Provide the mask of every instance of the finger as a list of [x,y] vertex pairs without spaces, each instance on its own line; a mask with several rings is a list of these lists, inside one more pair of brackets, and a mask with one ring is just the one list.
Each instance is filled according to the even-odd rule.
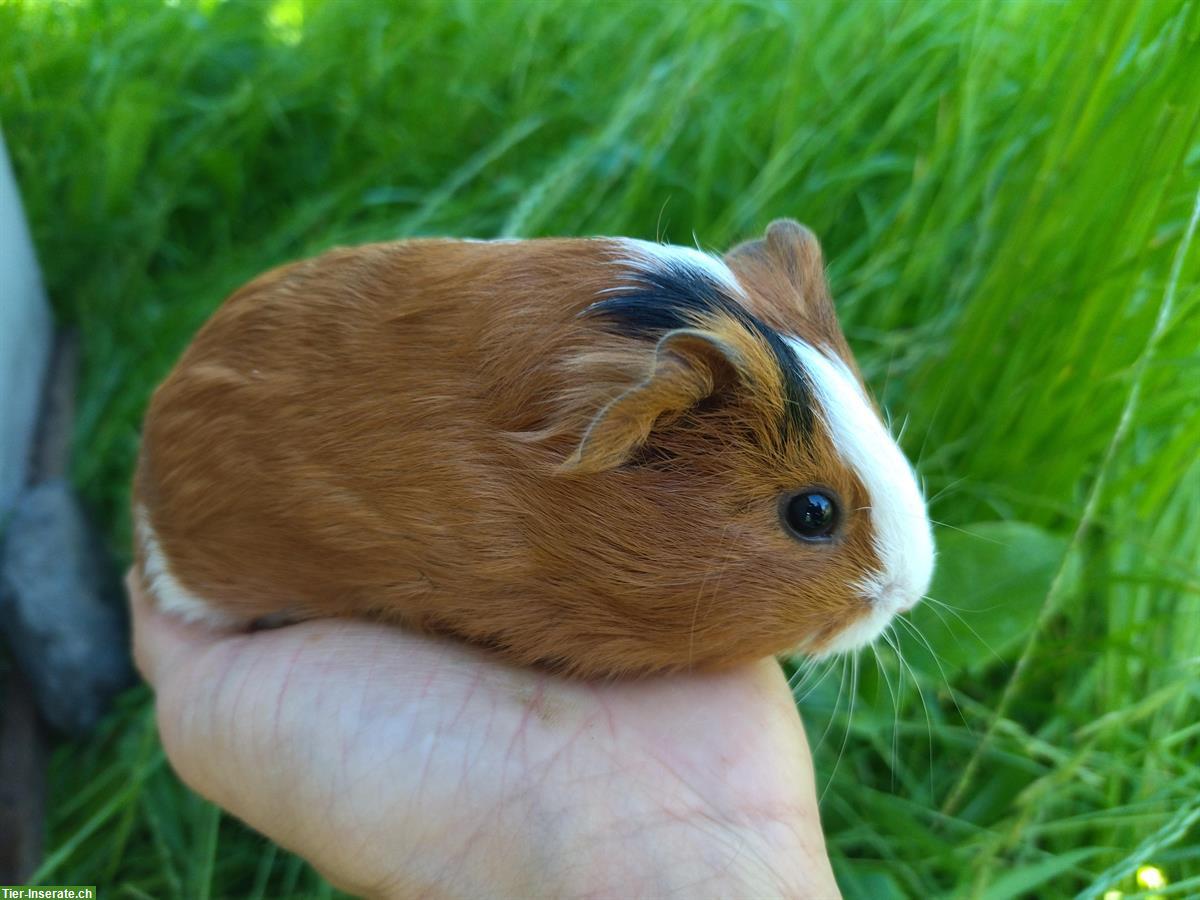
[[153,598],[144,588],[142,581],[134,569],[126,573],[125,583],[129,597],[134,662],[142,676],[151,686],[158,687],[164,668],[192,657],[204,648],[225,639],[228,635],[197,625],[185,623],[177,617],[163,612]]
[[[284,847],[305,857],[334,882],[365,894],[363,886],[384,878],[385,865],[356,858],[358,844],[374,846],[382,834],[388,847],[394,829],[386,826],[400,804],[376,802],[418,767],[405,765],[352,802],[343,799],[348,790],[344,775],[369,779],[388,759],[400,759],[408,750],[403,724],[381,730],[393,743],[357,739],[377,717],[358,712],[366,694],[402,694],[393,688],[417,681],[413,660],[423,655],[417,640],[385,627],[331,620],[303,623],[275,630],[202,638],[191,628],[161,621],[170,617],[156,614],[143,617],[155,667],[157,722],[164,750],[174,770],[188,786]],[[399,709],[391,714],[399,723],[406,717]],[[398,792],[399,799],[414,794],[416,789]]]

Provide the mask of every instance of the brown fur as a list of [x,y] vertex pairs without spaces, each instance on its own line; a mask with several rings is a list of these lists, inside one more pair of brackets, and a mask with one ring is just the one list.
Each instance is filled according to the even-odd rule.
[[[798,647],[817,649],[867,611],[853,584],[876,565],[863,487],[840,461],[822,427],[804,441],[781,439],[782,377],[767,348],[734,321],[717,317],[655,343],[612,334],[578,314],[613,284],[618,245],[603,239],[504,242],[415,241],[342,249],[271,271],[236,292],[207,323],[153,398],[145,422],[134,503],[146,509],[175,578],[191,592],[247,623],[264,616],[381,616],[412,628],[444,631],[494,647],[518,663],[548,663],[582,675],[725,666]],[[816,241],[793,223],[775,223],[765,239],[734,248],[727,260],[749,293],[748,308],[777,328],[831,345],[853,366],[828,296]],[[816,483],[838,492],[849,521],[833,545],[808,545],[791,538],[778,523],[779,494]]]

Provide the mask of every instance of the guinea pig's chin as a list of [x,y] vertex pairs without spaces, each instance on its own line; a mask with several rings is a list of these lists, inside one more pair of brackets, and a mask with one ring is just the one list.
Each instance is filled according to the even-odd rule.
[[807,650],[805,654],[814,659],[822,659],[853,651],[873,643],[886,629],[896,615],[895,609],[879,604],[873,606],[866,615],[834,635],[826,644],[814,650]]

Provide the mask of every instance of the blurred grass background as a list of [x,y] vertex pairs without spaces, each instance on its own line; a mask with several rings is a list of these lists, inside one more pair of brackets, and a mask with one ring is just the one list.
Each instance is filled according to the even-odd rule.
[[[85,356],[73,475],[123,558],[128,559],[127,487],[146,398],[205,317],[231,289],[263,268],[337,243],[431,233],[472,236],[619,233],[722,248],[786,214],[807,221],[823,238],[846,332],[927,485],[942,555],[933,597],[882,647],[797,686],[816,756],[831,854],[847,897],[1055,897],[1137,893],[1137,868],[1156,865],[1169,881],[1155,896],[1200,896],[1200,255],[1188,231],[1200,178],[1200,7],[1194,2],[759,2],[628,4],[544,2],[44,2],[0,2],[0,114],[59,318],[80,328]],[[63,746],[53,761],[50,851],[42,882],[96,884],[121,897],[331,896],[318,875],[188,793],[168,771],[154,735],[147,692],[130,693],[92,742]]]

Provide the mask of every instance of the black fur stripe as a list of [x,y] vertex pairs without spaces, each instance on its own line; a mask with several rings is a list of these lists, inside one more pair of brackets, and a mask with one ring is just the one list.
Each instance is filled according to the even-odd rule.
[[758,319],[725,291],[720,283],[699,267],[653,259],[644,267],[630,267],[622,276],[625,283],[612,289],[611,295],[588,306],[580,315],[602,320],[615,332],[631,337],[655,340],[673,329],[695,327],[702,318],[716,314],[727,316],[768,345],[779,367],[785,390],[785,416],[781,426],[785,440],[794,431],[800,436],[810,435],[813,424],[812,390],[806,372],[780,333]]

